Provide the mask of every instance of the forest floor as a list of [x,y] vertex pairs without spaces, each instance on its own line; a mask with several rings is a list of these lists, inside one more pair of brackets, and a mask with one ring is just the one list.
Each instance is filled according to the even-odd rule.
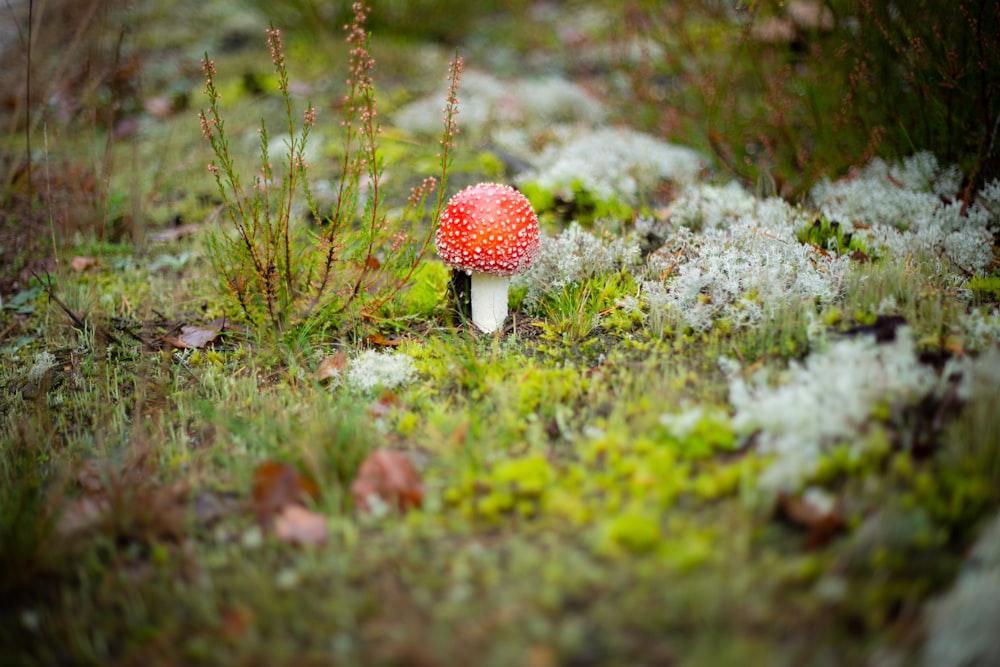
[[[541,255],[511,287],[511,317],[499,332],[484,335],[457,316],[449,299],[449,271],[430,249],[403,291],[377,312],[347,322],[319,315],[270,333],[246,319],[221,287],[210,238],[228,238],[234,228],[207,166],[213,157],[196,115],[206,105],[201,57],[213,59],[231,150],[249,175],[265,120],[280,163],[282,103],[264,35],[269,22],[282,29],[294,103],[318,112],[305,154],[321,208],[336,200],[348,53],[337,13],[303,1],[269,16],[266,3],[180,0],[116,5],[56,3],[35,42],[32,166],[10,157],[0,249],[0,663],[14,665],[696,665],[1000,665],[1000,412],[1000,284],[994,243],[1000,228],[1000,181],[962,201],[963,173],[926,152],[891,160],[861,158],[849,172],[740,181],[721,162],[706,131],[679,142],[676,132],[697,124],[668,110],[686,92],[680,78],[653,74],[637,89],[635,75],[687,42],[647,42],[616,28],[616,4],[528,3],[509,13],[446,2],[371,16],[385,204],[394,212],[436,167],[449,64],[457,49],[464,59],[455,147],[445,197],[481,180],[510,183],[530,197],[542,225]],[[11,82],[5,155],[24,154],[23,106]],[[727,56],[717,18],[678,24],[704,41],[708,60]],[[6,50],[24,38],[19,4],[0,37]],[[297,201],[294,226],[321,228]],[[434,19],[443,10],[458,12],[447,26]]]

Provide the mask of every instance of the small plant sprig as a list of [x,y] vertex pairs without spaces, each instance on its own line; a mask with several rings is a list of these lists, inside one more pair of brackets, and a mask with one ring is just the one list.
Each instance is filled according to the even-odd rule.
[[825,251],[829,251],[839,255],[861,253],[866,256],[867,247],[850,232],[845,232],[842,226],[836,221],[829,220],[824,216],[817,216],[811,225],[799,229],[797,233],[797,240],[801,243],[810,244]]
[[[236,233],[213,236],[210,241],[210,254],[224,291],[234,298],[245,317],[257,327],[278,331],[316,316],[338,317],[338,325],[374,314],[408,284],[427,251],[443,207],[445,188],[457,131],[458,89],[463,62],[457,53],[449,71],[439,176],[429,177],[413,189],[401,212],[389,215],[382,183],[385,164],[378,151],[380,133],[369,36],[364,27],[369,9],[360,1],[353,5],[353,21],[345,27],[350,48],[348,88],[343,101],[342,142],[339,183],[329,214],[321,213],[311,190],[305,152],[310,131],[316,122],[316,109],[309,103],[299,120],[295,114],[280,31],[272,26],[265,31],[285,113],[287,154],[281,170],[272,166],[266,125],[260,121],[260,165],[249,188],[243,183],[231,153],[221,109],[214,62],[206,55],[202,62],[208,109],[199,113],[202,131],[216,158],[208,165]],[[295,197],[301,193],[314,220],[321,221],[316,232],[296,227]],[[434,205],[430,220],[420,224],[431,201]]]

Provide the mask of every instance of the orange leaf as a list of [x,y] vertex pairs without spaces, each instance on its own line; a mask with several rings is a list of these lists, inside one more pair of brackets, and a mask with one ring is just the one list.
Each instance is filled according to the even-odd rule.
[[149,234],[147,238],[151,241],[164,242],[176,240],[193,234],[200,230],[200,226],[196,224],[186,224],[173,227],[157,232]]
[[330,380],[338,376],[341,370],[346,366],[347,358],[345,352],[339,352],[324,359],[320,364],[315,373],[316,380],[320,382]]
[[360,466],[358,474],[351,487],[352,494],[358,506],[364,511],[371,511],[371,498],[377,497],[387,504],[402,511],[421,507],[424,493],[420,476],[410,460],[404,453],[392,449],[380,448],[370,453]]
[[368,413],[371,417],[376,419],[384,417],[390,414],[394,408],[400,405],[400,400],[398,396],[390,390],[383,391],[378,400],[369,405],[368,409]]
[[314,482],[300,474],[294,466],[283,463],[269,461],[261,464],[255,469],[253,491],[254,505],[259,521],[264,524],[270,524],[287,506],[304,504],[309,498],[316,499],[319,495],[319,490]]
[[813,549],[824,546],[845,529],[846,525],[836,502],[829,499],[822,494],[811,494],[807,492],[799,495],[783,493],[778,496],[777,515],[787,522],[805,531],[805,549]]
[[245,604],[240,603],[226,611],[221,616],[221,633],[224,638],[231,643],[236,643],[243,640],[248,630],[252,627],[255,616],[253,609]]
[[83,272],[97,265],[99,261],[95,258],[91,257],[75,256],[70,260],[70,265],[73,270],[77,272]]
[[389,339],[379,332],[368,335],[364,337],[364,342],[369,345],[375,347],[395,347],[400,345],[406,340],[402,338],[397,338]]
[[301,505],[286,505],[275,520],[275,534],[280,540],[294,544],[305,545],[320,545],[325,544],[329,536],[329,529],[326,517],[301,506]]

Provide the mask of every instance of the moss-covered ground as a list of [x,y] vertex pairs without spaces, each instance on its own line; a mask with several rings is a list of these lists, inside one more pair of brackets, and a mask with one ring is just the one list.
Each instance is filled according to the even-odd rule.
[[[319,112],[309,155],[314,174],[335,173],[346,53],[340,28],[346,17],[320,3],[179,2],[103,6],[83,18],[67,9],[64,56],[39,31],[34,87],[50,96],[37,104],[30,188],[21,161],[25,134],[15,118],[3,140],[8,172],[0,256],[0,665],[575,665],[917,665],[931,630],[927,608],[954,581],[983,526],[1000,506],[1000,431],[996,262],[970,275],[926,249],[896,255],[845,233],[800,196],[804,223],[792,241],[815,249],[815,265],[842,258],[847,271],[834,296],[769,301],[761,287],[699,327],[647,291],[651,278],[667,286],[697,260],[698,234],[719,221],[690,223],[694,236],[679,236],[670,205],[682,186],[665,177],[615,199],[577,189],[574,198],[537,187],[544,236],[556,238],[576,219],[597,239],[628,238],[641,245],[629,261],[609,262],[545,290],[529,280],[512,290],[512,317],[501,332],[484,336],[463,323],[448,300],[448,271],[431,253],[410,287],[376,316],[348,323],[320,317],[275,335],[248,327],[219,289],[204,236],[226,228],[195,111],[204,105],[199,57],[214,57],[233,148],[250,166],[260,117],[281,113],[263,34],[269,20],[282,27],[297,100],[310,99]],[[652,105],[621,70],[618,50],[634,47],[645,64],[649,46],[606,40],[600,13],[621,11],[615,4],[514,3],[438,3],[388,3],[371,17],[389,201],[397,203],[436,167],[437,138],[398,126],[393,113],[440,89],[457,43],[467,67],[508,79],[553,76],[575,80],[607,106],[597,125],[653,128]],[[405,453],[420,474],[423,507],[400,512],[389,502],[364,510],[350,489],[366,456],[383,447]],[[329,534],[321,545],[282,540],[261,497],[261,467],[278,463],[297,469],[308,509],[322,516]],[[809,369],[824,373],[814,402],[788,398],[784,410],[800,415],[803,448],[818,442],[815,456],[790,483],[767,484],[796,435],[780,432],[773,405],[736,397],[739,387],[752,387],[758,398]],[[448,194],[479,180],[515,181],[517,155],[472,121],[459,137]],[[856,341],[876,364],[902,349],[903,371],[887,362],[882,373],[919,373],[922,389],[887,389],[860,410],[847,410],[855,371],[817,360]],[[705,62],[727,56],[718,20],[696,15],[671,49],[703,41]],[[508,123],[536,124],[523,142],[537,152],[566,127],[525,115]],[[726,182],[726,170],[708,157],[695,183]],[[816,436],[808,424],[862,418]],[[212,341],[184,344],[185,327],[200,327]],[[74,80],[84,59],[108,76]],[[87,25],[98,37],[74,42],[72,25]],[[739,307],[764,309],[762,317],[741,320]],[[680,84],[659,77],[646,83],[659,90]],[[445,9],[456,12],[451,23],[428,20]],[[25,18],[9,7],[8,25]]]

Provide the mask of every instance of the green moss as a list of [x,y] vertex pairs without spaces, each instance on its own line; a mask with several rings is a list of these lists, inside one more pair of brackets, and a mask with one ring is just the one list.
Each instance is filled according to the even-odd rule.
[[527,457],[503,461],[494,467],[491,477],[498,485],[510,487],[520,496],[531,497],[540,497],[552,479],[553,475],[547,460],[542,455],[533,455]]
[[536,212],[540,215],[553,210],[555,206],[555,197],[552,192],[532,182],[528,182],[519,185],[519,189],[529,201]]
[[444,303],[450,274],[449,268],[440,261],[428,260],[421,263],[415,270],[408,285],[401,291],[394,301],[392,315],[402,318],[407,318],[417,316],[427,316]]
[[706,408],[679,415],[664,414],[661,420],[663,425],[664,439],[685,458],[698,459],[709,457],[721,452],[731,451],[736,446],[736,435],[726,414],[720,410],[714,410]]
[[599,528],[598,550],[609,555],[623,555],[627,553],[649,553],[653,551],[659,546],[662,536],[659,522],[655,516],[646,511],[639,508],[630,508],[625,511],[602,522]]
[[448,488],[443,495],[450,505],[458,507],[466,516],[495,521],[515,513],[522,517],[530,517],[537,514],[554,480],[554,474],[547,460],[538,454],[502,460],[483,474],[466,473],[460,485]]
[[969,280],[968,287],[975,297],[983,301],[990,302],[996,302],[1000,301],[1000,275],[993,275],[987,276],[974,276]]
[[550,214],[563,222],[574,220],[585,226],[589,226],[600,220],[607,219],[615,220],[630,219],[633,214],[633,208],[615,198],[603,199],[597,197],[587,189],[582,182],[576,181],[570,185],[571,196],[568,201],[563,201],[553,192],[534,182],[526,182],[519,186],[543,221],[547,220]]

